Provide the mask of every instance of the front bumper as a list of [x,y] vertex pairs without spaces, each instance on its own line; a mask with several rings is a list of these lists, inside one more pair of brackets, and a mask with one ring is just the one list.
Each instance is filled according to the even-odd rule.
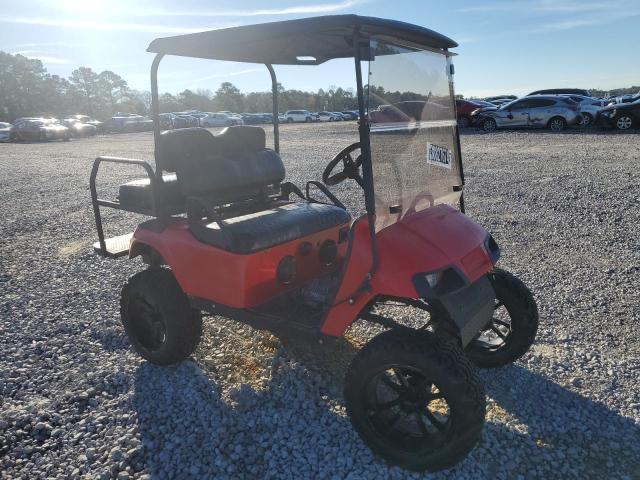
[[615,124],[614,120],[615,116],[611,116],[605,115],[599,112],[598,112],[594,121],[594,124],[598,126],[608,128],[612,128]]

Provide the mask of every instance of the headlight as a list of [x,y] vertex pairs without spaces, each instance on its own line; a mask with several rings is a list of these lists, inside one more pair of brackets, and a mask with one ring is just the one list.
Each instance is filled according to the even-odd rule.
[[429,273],[425,275],[425,279],[431,288],[435,288],[440,280],[441,280],[443,276],[443,271],[438,271],[440,272]]
[[604,115],[608,117],[612,117],[616,115],[616,109],[612,109],[614,110],[611,110],[603,112],[603,116]]
[[431,298],[449,294],[454,292],[466,286],[468,282],[461,273],[453,267],[449,267],[444,269],[433,272],[414,274],[413,282],[417,292],[421,298]]

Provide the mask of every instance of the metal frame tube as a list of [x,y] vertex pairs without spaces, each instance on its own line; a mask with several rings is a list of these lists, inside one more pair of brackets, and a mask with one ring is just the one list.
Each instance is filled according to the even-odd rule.
[[370,277],[375,272],[378,262],[378,252],[376,240],[375,223],[375,198],[372,163],[370,143],[370,132],[368,118],[366,115],[366,111],[362,81],[360,33],[358,26],[354,31],[353,41],[358,102],[359,108],[359,126],[360,148],[363,159],[362,163],[364,184],[365,204],[367,212],[372,253],[372,263],[370,273]]
[[164,56],[164,54],[157,54],[154,58],[151,68],[151,104],[154,138],[154,156],[156,167],[155,173],[157,178],[162,179],[162,169],[158,166],[159,148],[160,129],[159,112],[159,98],[157,76],[158,67],[160,62]]
[[278,85],[275,70],[271,64],[265,64],[270,74],[272,82],[272,119],[274,135],[274,150],[278,153],[280,152],[279,145],[279,120],[278,115],[279,111],[278,94]]

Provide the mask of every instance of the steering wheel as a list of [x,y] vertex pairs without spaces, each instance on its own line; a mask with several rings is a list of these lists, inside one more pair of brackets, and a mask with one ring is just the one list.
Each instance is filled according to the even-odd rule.
[[[362,164],[362,154],[358,155],[354,161],[351,155],[353,152],[360,149],[360,143],[356,142],[342,150],[329,162],[322,175],[322,179],[323,183],[329,186],[337,185],[338,184],[349,178],[353,179],[363,188],[363,179],[359,171]],[[336,166],[340,162],[344,163],[342,171],[331,175]]]

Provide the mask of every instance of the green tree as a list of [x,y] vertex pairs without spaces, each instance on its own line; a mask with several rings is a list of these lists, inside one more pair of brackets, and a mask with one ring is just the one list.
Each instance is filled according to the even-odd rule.
[[98,75],[97,84],[98,93],[101,98],[101,103],[108,105],[109,109],[109,114],[113,114],[117,109],[117,103],[127,99],[128,91],[128,87],[127,82],[114,72],[106,70],[102,72]]
[[244,96],[238,88],[229,82],[223,82],[215,93],[214,103],[217,110],[239,112],[244,111]]
[[82,106],[89,115],[95,115],[95,111],[100,109],[98,94],[99,94],[99,76],[91,68],[85,67],[80,67],[73,71],[69,79],[72,87],[75,92],[82,100]]

